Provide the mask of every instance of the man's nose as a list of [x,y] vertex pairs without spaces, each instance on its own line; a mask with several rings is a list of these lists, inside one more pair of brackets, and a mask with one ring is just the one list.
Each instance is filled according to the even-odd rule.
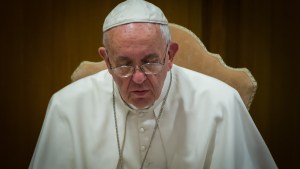
[[132,78],[133,81],[138,84],[142,84],[146,79],[147,78],[145,74],[140,68],[141,67],[137,66],[136,67],[133,73]]

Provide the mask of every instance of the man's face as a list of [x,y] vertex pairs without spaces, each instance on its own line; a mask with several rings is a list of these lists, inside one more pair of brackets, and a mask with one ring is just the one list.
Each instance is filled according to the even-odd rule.
[[[173,56],[171,57],[166,43],[161,34],[159,25],[155,24],[141,23],[132,23],[130,24],[124,25],[113,28],[108,32],[109,40],[109,44],[106,50],[103,48],[99,48],[99,52],[104,58],[108,67],[110,63],[112,68],[120,66],[133,66],[136,68],[132,76],[126,77],[118,77],[113,71],[109,69],[110,72],[119,89],[122,98],[129,104],[131,104],[138,108],[145,108],[151,105],[159,98],[166,76],[167,72],[171,69]],[[146,63],[150,63],[157,62],[164,63],[164,58],[166,59],[162,70],[160,73],[152,75],[147,75],[136,66],[140,66]]]

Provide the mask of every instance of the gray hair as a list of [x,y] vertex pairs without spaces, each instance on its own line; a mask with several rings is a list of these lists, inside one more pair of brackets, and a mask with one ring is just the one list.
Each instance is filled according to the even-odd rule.
[[[169,28],[169,26],[165,24],[160,24],[160,31],[162,36],[166,43],[167,45],[171,40],[171,36]],[[109,40],[108,31],[105,31],[103,34],[103,43],[104,47],[107,47],[105,48],[109,47]]]

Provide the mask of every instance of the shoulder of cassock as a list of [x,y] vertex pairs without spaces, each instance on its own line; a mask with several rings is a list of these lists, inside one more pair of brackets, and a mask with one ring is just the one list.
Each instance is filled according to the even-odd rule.
[[[172,88],[170,92],[170,99],[173,102],[179,102],[178,97],[185,105],[190,107],[197,108],[205,104],[205,107],[207,110],[212,109],[218,109],[222,108],[223,110],[228,109],[233,105],[237,104],[241,107],[243,107],[243,103],[238,93],[235,89],[223,82],[212,77],[180,67],[174,64],[172,69],[173,75]],[[110,74],[106,70],[93,75],[89,76],[72,83],[54,94],[52,101],[54,98],[58,104],[66,107],[75,104],[82,104],[87,97],[92,98],[98,98],[98,100],[102,100],[103,102],[108,99],[111,95],[112,89],[112,78]]]

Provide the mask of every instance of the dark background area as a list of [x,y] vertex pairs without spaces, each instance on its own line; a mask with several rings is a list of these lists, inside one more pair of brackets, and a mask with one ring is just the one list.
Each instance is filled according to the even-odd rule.
[[[0,115],[1,143],[1,168],[28,168],[29,163],[41,128],[50,97],[54,93],[71,82],[70,76],[82,60],[100,61],[97,50],[102,44],[102,24],[106,15],[121,0],[91,0],[87,1],[71,0],[12,0],[2,2],[0,7],[1,29],[1,63],[0,67],[1,85]],[[300,1],[265,0],[149,0],[164,11],[169,21],[185,26],[199,36],[210,52],[220,54],[228,65],[234,67],[246,67],[252,72],[258,83],[258,89],[251,108],[250,113],[267,144],[279,168],[296,169],[298,165],[300,148],[299,97],[299,66],[300,13]]]

